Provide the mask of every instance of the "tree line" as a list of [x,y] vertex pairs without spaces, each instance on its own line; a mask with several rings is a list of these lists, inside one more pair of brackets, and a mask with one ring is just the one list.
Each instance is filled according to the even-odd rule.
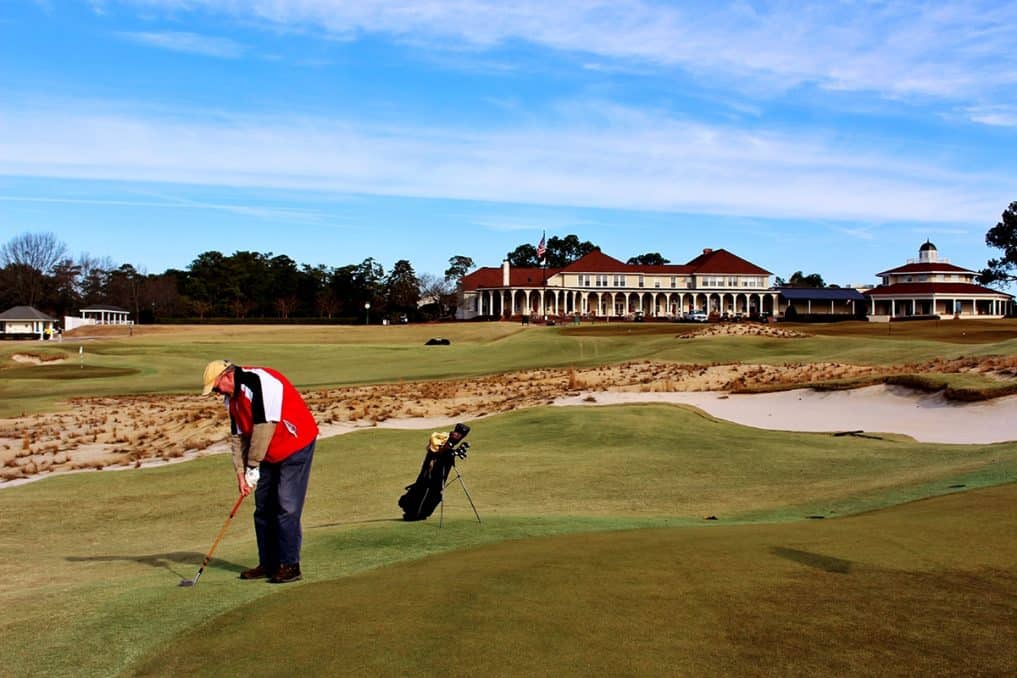
[[338,267],[302,265],[285,255],[240,250],[229,255],[216,251],[201,252],[185,270],[170,269],[158,274],[147,273],[128,263],[122,264],[85,254],[75,258],[68,255],[66,246],[50,233],[25,233],[0,247],[0,310],[19,305],[31,306],[54,316],[77,315],[80,308],[95,305],[115,305],[130,311],[134,320],[144,323],[182,319],[288,320],[307,319],[353,322],[439,319],[454,316],[456,284],[474,264],[467,256],[453,257],[445,277],[416,273],[408,260],[397,260],[388,271],[374,258]]
[[[91,305],[115,305],[129,310],[137,322],[226,319],[247,320],[267,319],[284,320],[311,319],[350,322],[445,319],[455,317],[457,285],[476,266],[470,256],[453,255],[443,276],[416,273],[408,260],[397,260],[389,271],[373,258],[337,267],[299,264],[287,256],[241,250],[229,255],[216,251],[201,252],[185,270],[170,269],[158,274],[147,273],[128,263],[117,264],[108,257],[69,257],[66,246],[50,233],[25,233],[0,246],[0,310],[19,305],[33,306],[53,316],[76,315],[80,308]],[[1005,209],[999,222],[986,233],[986,245],[1003,251],[1001,256],[989,260],[978,279],[983,284],[1017,282],[1017,200]],[[533,244],[521,244],[505,256],[513,267],[564,267],[600,247],[573,234],[547,239],[543,260]],[[776,286],[825,287],[822,275],[797,271],[786,280],[777,276]],[[659,265],[671,263],[659,253],[651,252],[628,258],[628,264]]]
[[[464,255],[451,256],[443,276],[416,273],[408,260],[397,260],[388,272],[374,257],[339,267],[299,264],[287,255],[240,250],[229,255],[216,251],[201,252],[184,270],[170,269],[158,274],[148,273],[129,263],[122,264],[85,254],[73,259],[62,242],[50,233],[25,233],[0,246],[0,310],[19,305],[31,306],[56,317],[78,314],[81,308],[94,305],[113,305],[130,311],[135,322],[147,323],[179,320],[298,321],[302,319],[349,323],[448,319],[455,316],[458,282],[475,267],[473,259]],[[561,268],[599,247],[574,235],[548,239],[543,265]],[[513,267],[541,266],[535,246],[523,244],[507,255]],[[631,258],[629,263],[668,263],[657,252]]]

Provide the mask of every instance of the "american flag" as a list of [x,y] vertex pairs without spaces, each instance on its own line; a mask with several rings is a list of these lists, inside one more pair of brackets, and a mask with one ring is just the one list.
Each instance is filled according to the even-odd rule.
[[542,237],[537,246],[536,251],[537,257],[539,260],[543,260],[545,256],[546,252],[546,241],[545,239],[546,233],[541,235]]

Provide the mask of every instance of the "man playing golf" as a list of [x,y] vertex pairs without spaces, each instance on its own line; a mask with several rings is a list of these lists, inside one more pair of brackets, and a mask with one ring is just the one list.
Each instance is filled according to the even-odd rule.
[[254,520],[260,564],[241,573],[240,579],[268,578],[271,583],[285,583],[301,579],[300,556],[302,533],[300,524],[318,428],[313,416],[292,384],[279,372],[265,367],[241,367],[224,360],[215,360],[205,366],[203,396],[213,392],[222,395],[230,416],[233,460],[240,494],[245,497],[254,490],[255,498]]

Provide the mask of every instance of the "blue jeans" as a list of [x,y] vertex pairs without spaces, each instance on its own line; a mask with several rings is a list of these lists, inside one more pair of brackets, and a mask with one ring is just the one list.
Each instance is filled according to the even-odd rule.
[[255,504],[254,521],[259,553],[259,562],[271,574],[282,564],[299,564],[302,538],[301,519],[314,449],[316,440],[279,463],[261,462],[259,469],[260,477],[255,489]]

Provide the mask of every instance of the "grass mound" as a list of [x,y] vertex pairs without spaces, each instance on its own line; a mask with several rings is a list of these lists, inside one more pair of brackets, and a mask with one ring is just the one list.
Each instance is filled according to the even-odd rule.
[[[663,529],[563,536],[501,543],[402,564],[343,579],[289,589],[218,616],[132,667],[129,675],[210,675],[223,660],[231,673],[247,675],[719,675],[950,675],[1004,675],[1017,663],[1017,646],[999,641],[1017,633],[1013,599],[1017,592],[1017,545],[1012,538],[1012,507],[1017,498],[1017,485],[930,500],[852,518],[816,523]],[[236,652],[238,639],[251,636],[253,629],[273,629],[258,635],[256,652]]]
[[3,370],[2,375],[4,379],[39,380],[66,380],[99,379],[117,377],[124,377],[139,374],[141,370],[133,368],[120,368],[105,366],[61,364],[49,365],[42,364],[34,366],[22,366],[10,368]]

